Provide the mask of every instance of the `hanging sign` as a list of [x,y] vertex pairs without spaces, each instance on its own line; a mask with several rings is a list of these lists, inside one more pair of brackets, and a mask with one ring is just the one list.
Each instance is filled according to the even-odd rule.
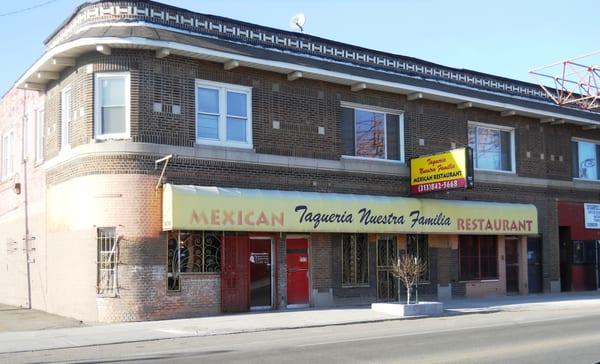
[[412,194],[416,194],[462,188],[473,188],[474,184],[472,151],[471,148],[460,148],[445,152],[412,159],[410,163],[411,174],[410,177],[411,181],[410,190]]

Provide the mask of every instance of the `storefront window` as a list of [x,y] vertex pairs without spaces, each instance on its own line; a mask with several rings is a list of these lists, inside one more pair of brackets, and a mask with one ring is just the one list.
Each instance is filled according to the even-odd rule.
[[498,279],[498,265],[497,242],[495,236],[461,236],[459,244],[460,276],[460,280],[471,280]]
[[368,264],[369,256],[367,234],[344,234],[342,238],[342,286],[369,286],[369,275]]
[[413,234],[407,236],[407,254],[408,254],[414,257],[418,257],[420,261],[427,265],[427,269],[421,277],[421,280],[429,281],[430,277],[429,258],[428,252],[429,252],[428,246],[427,235],[417,235]]
[[169,290],[179,290],[179,273],[216,273],[221,271],[221,250],[222,234],[219,232],[182,232],[170,232],[168,242],[168,270]]

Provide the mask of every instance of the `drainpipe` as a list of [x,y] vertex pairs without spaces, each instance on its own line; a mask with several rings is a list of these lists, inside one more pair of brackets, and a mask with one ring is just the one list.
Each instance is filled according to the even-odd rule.
[[23,106],[22,129],[22,154],[23,176],[24,209],[25,217],[25,235],[24,239],[25,245],[26,267],[27,277],[27,284],[28,298],[27,303],[28,309],[32,309],[32,292],[31,285],[30,252],[29,242],[31,239],[29,229],[28,200],[28,192],[27,161],[27,136],[26,134],[27,130],[26,126],[27,122],[26,107],[26,89],[23,92]]

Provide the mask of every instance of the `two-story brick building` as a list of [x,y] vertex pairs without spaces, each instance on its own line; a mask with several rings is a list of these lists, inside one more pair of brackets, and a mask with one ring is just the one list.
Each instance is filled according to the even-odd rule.
[[[0,251],[2,302],[26,306],[30,287],[32,307],[92,321],[146,320],[249,310],[372,302],[397,298],[399,289],[389,273],[390,263],[406,251],[428,261],[428,271],[419,287],[420,294],[439,299],[597,288],[596,242],[598,230],[584,228],[584,203],[600,203],[597,165],[600,114],[554,105],[536,85],[472,71],[452,68],[306,35],[193,12],[150,1],[100,1],[81,5],[46,41],[46,52],[26,71],[0,103],[2,178],[0,185],[0,236],[8,246]],[[475,187],[414,196],[409,193],[409,165],[411,158],[463,147],[473,148]]]

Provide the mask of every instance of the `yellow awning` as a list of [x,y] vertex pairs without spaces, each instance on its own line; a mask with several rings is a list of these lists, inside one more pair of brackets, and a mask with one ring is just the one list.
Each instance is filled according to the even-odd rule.
[[432,233],[514,235],[533,235],[538,233],[537,212],[535,205],[505,203],[444,200],[345,194],[284,191],[194,186],[164,184],[163,189],[163,230],[213,230],[236,231],[303,232],[406,233]]

